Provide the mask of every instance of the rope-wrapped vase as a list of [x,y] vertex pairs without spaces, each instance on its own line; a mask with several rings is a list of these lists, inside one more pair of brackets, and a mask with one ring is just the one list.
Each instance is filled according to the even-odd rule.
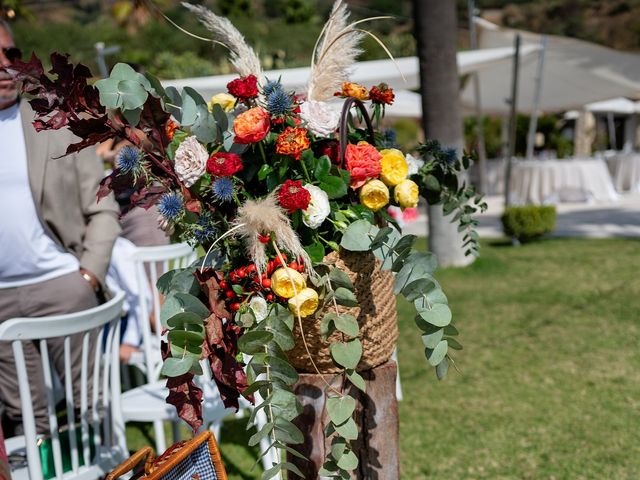
[[[338,312],[351,314],[356,317],[360,328],[359,338],[362,342],[363,354],[356,370],[363,371],[373,368],[389,360],[396,346],[398,334],[396,300],[393,290],[393,274],[389,271],[381,271],[379,262],[371,252],[352,252],[341,250],[340,254],[333,252],[325,257],[324,263],[336,266],[346,273],[353,283],[358,306],[354,307],[338,306]],[[335,332],[327,343],[321,339],[320,324],[325,314],[336,311],[332,301],[328,303],[314,315],[302,320],[305,339],[310,352],[320,373],[332,373],[343,371],[332,360],[329,350],[330,343],[343,337],[340,332]],[[296,321],[294,331],[295,347],[286,353],[290,362],[299,373],[317,373],[311,361],[303,343],[299,326]]]

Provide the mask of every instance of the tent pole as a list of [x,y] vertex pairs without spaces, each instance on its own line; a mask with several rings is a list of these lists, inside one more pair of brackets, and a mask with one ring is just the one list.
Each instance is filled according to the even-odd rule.
[[[480,81],[478,72],[474,72],[472,76],[474,92],[476,123],[477,144],[479,179],[479,190],[481,194],[488,194],[487,175],[487,164],[485,140],[480,87]],[[475,4],[474,0],[468,0],[469,33],[470,37],[470,50],[476,50],[478,47],[477,34],[475,22]]]
[[532,107],[527,140],[527,152],[526,157],[529,161],[533,158],[535,141],[535,136],[537,129],[538,112],[542,88],[542,80],[547,42],[547,37],[543,36],[540,43],[541,47],[535,81],[535,86],[534,99]]
[[519,70],[519,58],[521,38],[519,32],[515,37],[515,50],[513,62],[512,81],[511,97],[509,123],[509,141],[506,161],[505,184],[505,207],[510,206],[511,202],[511,191],[510,193],[511,181],[512,159],[515,153],[516,131],[517,93]]

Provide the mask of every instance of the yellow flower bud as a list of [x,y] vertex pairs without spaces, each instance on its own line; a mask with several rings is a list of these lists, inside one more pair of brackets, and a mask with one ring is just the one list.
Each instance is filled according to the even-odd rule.
[[408,165],[402,152],[396,149],[384,149],[379,152],[382,156],[381,163],[381,172],[380,179],[388,186],[395,186],[405,180],[408,174]]
[[[271,277],[271,289],[279,296],[289,299],[306,288],[306,282],[303,276],[297,271],[290,268],[286,268],[282,267],[274,272]],[[295,285],[295,293],[294,290],[294,283]]]
[[305,288],[287,302],[291,312],[295,315],[299,312],[301,317],[306,317],[312,315],[317,310],[319,303],[319,298],[317,292],[310,288]]
[[235,97],[227,93],[218,93],[212,97],[208,105],[209,110],[212,111],[215,104],[220,105],[225,112],[229,112],[233,110],[235,106],[236,101]]
[[410,180],[405,180],[395,187],[394,192],[394,200],[403,208],[413,208],[418,205],[419,195],[419,188],[417,184]]
[[383,207],[388,204],[390,196],[387,186],[381,181],[376,179],[368,181],[360,190],[360,202],[366,207],[374,211],[380,210]]

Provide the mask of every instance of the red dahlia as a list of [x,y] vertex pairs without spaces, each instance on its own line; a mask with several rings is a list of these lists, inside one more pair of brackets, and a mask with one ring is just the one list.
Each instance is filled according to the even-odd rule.
[[240,156],[234,153],[216,152],[207,161],[206,168],[207,172],[218,177],[224,177],[231,176],[243,169],[243,165]]
[[374,103],[391,105],[393,103],[395,96],[392,89],[385,83],[380,83],[380,84],[371,88],[369,94],[370,99]]
[[254,98],[258,96],[257,78],[253,75],[249,75],[249,76],[236,79],[227,84],[227,88],[229,93],[241,100],[246,100]]
[[278,201],[281,207],[287,210],[288,213],[291,214],[298,210],[306,210],[309,205],[311,197],[309,191],[305,189],[300,181],[286,180],[281,186],[278,193]]

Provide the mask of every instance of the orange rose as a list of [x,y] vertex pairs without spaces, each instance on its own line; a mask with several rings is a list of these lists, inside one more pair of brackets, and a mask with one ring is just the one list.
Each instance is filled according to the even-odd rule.
[[356,83],[348,82],[343,82],[341,92],[336,92],[335,96],[348,97],[353,97],[359,100],[369,100],[369,95],[368,90],[363,86]]
[[368,180],[378,178],[381,172],[381,162],[382,156],[375,147],[366,142],[362,141],[356,145],[348,144],[345,153],[346,167],[350,174],[351,186],[354,190],[360,187]]
[[283,155],[287,155],[299,160],[302,152],[310,147],[310,143],[307,135],[307,131],[305,128],[295,127],[288,127],[277,137],[276,144],[276,153]]
[[270,120],[269,113],[264,109],[260,107],[254,107],[237,116],[234,121],[235,143],[242,144],[256,143],[265,138],[270,129]]
[[176,129],[177,129],[179,125],[175,122],[170,119],[166,122],[165,128],[165,132],[170,142],[171,140],[172,142],[174,135]]

